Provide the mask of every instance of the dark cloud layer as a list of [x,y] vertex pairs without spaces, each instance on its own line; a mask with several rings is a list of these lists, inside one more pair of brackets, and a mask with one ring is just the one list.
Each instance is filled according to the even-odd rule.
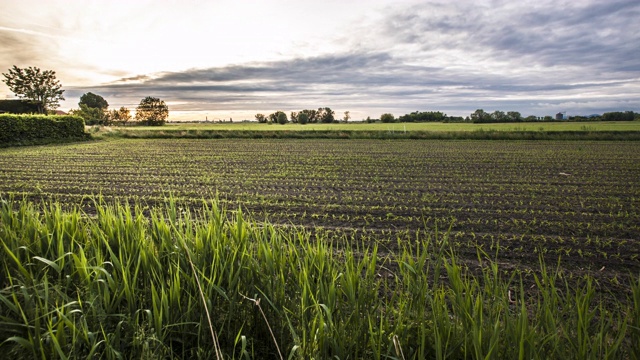
[[[559,111],[586,113],[620,110],[640,110],[640,66],[638,45],[640,38],[640,3],[636,0],[563,3],[535,6],[481,6],[468,3],[436,4],[430,2],[389,12],[382,26],[356,28],[357,36],[371,36],[369,43],[385,43],[386,48],[356,47],[346,53],[280,61],[248,63],[221,67],[141,75],[91,89],[130,105],[145,95],[161,96],[179,104],[174,107],[180,110],[247,110],[267,108],[289,110],[321,106],[344,107],[365,112],[387,109],[400,113],[418,110],[442,110],[463,115],[477,108],[511,110],[543,115]],[[72,90],[73,94],[81,94],[81,89]]]

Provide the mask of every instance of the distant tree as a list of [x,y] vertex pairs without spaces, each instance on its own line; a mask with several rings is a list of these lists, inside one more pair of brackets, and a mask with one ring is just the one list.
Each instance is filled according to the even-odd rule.
[[438,111],[430,111],[422,112],[416,111],[409,114],[406,114],[398,118],[398,121],[403,122],[444,122],[447,118],[446,114]]
[[136,120],[140,121],[148,125],[163,125],[168,117],[169,113],[168,106],[161,99],[149,96],[140,101],[140,103],[136,109]]
[[303,113],[306,114],[306,115],[308,119],[308,123],[317,123],[319,119],[319,114],[317,110],[310,109],[306,109],[299,112],[299,115]]
[[520,112],[514,111],[508,111],[506,115],[508,119],[508,121],[513,122],[521,122],[522,120],[522,116]]
[[602,117],[602,121],[632,121],[635,119],[635,115],[633,111],[628,111],[624,112],[611,112],[603,113],[601,119]]
[[263,114],[259,113],[255,115],[256,120],[260,123],[266,123],[267,121],[267,117]]
[[386,123],[390,123],[395,121],[395,119],[394,115],[389,113],[384,113],[386,114],[382,114],[380,117],[381,122]]
[[370,116],[367,116],[366,120],[364,120],[368,123],[371,123],[375,121],[371,119]]
[[538,117],[534,115],[530,115],[525,118],[524,119],[525,122],[534,122],[538,121]]
[[276,111],[268,116],[268,121],[271,123],[278,123],[283,124],[287,122],[288,122],[287,115],[282,111]]
[[59,107],[59,100],[65,100],[60,83],[56,78],[55,71],[49,70],[41,71],[38,67],[19,68],[15,65],[6,73],[1,73],[5,78],[3,81],[9,88],[13,92],[19,97],[33,101],[37,103],[39,112],[44,114],[49,110],[53,110]]
[[496,122],[500,123],[507,122],[508,119],[507,116],[504,111],[496,110],[491,114],[491,118],[492,122]]
[[350,111],[346,111],[344,112],[344,116],[343,118],[344,122],[348,122],[351,118],[350,113]]
[[111,110],[108,114],[108,118],[110,123],[123,124],[125,124],[132,119],[132,117],[130,111],[125,107],[120,107],[120,109],[116,110]]
[[320,122],[325,123],[330,123],[334,122],[335,118],[335,116],[334,118],[335,112],[328,107],[324,107],[326,108],[318,108],[318,116],[320,120]]
[[298,123],[303,124],[303,125],[308,123],[309,120],[308,115],[307,113],[302,112],[298,114],[297,119]]
[[286,113],[282,112],[283,111],[279,111],[275,114],[277,114],[277,122],[282,125],[286,124],[288,121],[288,119]]
[[96,108],[104,110],[108,108],[109,104],[102,96],[88,92],[81,96],[80,99],[79,105],[84,104],[88,107],[92,108]]
[[298,113],[294,111],[293,110],[290,114],[290,119],[292,123],[298,123]]
[[474,123],[484,123],[491,122],[492,118],[491,114],[490,114],[486,112],[482,109],[477,109],[475,112],[470,115],[471,121]]

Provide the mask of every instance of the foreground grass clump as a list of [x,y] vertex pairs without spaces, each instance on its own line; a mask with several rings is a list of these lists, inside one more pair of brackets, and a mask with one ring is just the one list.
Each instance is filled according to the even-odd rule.
[[464,358],[574,359],[639,358],[640,347],[640,279],[632,278],[629,297],[614,303],[599,302],[592,279],[568,284],[560,271],[540,267],[534,289],[525,288],[516,272],[504,273],[496,262],[482,260],[483,272],[473,276],[449,249],[446,236],[417,236],[414,243],[399,243],[400,252],[381,256],[375,243],[361,245],[348,243],[348,239],[314,238],[304,230],[248,222],[240,211],[229,213],[213,202],[193,211],[183,209],[170,198],[165,205],[151,209],[136,205],[96,203],[96,214],[87,215],[77,208],[65,210],[56,202],[40,205],[3,199],[0,204],[0,350],[5,358],[192,358],[385,359]]

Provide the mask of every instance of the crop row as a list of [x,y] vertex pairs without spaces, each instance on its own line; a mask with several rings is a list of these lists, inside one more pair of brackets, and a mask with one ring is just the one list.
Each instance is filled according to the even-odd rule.
[[118,140],[73,145],[2,150],[0,154],[0,193],[15,193],[35,199],[52,197],[73,204],[84,202],[85,210],[91,214],[92,203],[86,200],[87,195],[100,194],[106,198],[126,198],[151,204],[162,201],[168,193],[183,201],[196,203],[203,198],[217,197],[231,208],[241,207],[278,224],[330,229],[361,240],[376,241],[367,231],[400,233],[449,228],[456,246],[471,251],[478,245],[488,248],[497,243],[504,258],[526,265],[537,264],[539,252],[552,261],[562,256],[567,266],[594,273],[608,281],[626,273],[640,273],[640,145],[636,142],[525,142],[338,140],[272,140],[226,139],[219,140],[155,139],[151,140]]

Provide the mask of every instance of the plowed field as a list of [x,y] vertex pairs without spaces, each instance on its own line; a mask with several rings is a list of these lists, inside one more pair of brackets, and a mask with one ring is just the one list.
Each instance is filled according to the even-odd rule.
[[85,203],[87,213],[91,214],[91,205],[85,195],[101,194],[106,198],[127,198],[152,204],[168,194],[191,203],[217,196],[232,209],[242,207],[259,220],[266,217],[277,224],[303,226],[330,236],[345,236],[356,241],[378,241],[386,251],[393,251],[400,241],[411,241],[417,232],[451,231],[449,236],[454,247],[473,264],[479,247],[506,268],[520,267],[526,271],[537,266],[541,254],[550,265],[561,259],[563,266],[578,276],[584,273],[594,274],[609,289],[625,291],[617,286],[619,278],[640,273],[640,144],[636,142],[416,141],[350,140],[212,140],[162,139],[156,140],[121,140],[69,145],[0,150],[0,193],[5,197],[10,193],[35,199],[52,197],[67,203]]

